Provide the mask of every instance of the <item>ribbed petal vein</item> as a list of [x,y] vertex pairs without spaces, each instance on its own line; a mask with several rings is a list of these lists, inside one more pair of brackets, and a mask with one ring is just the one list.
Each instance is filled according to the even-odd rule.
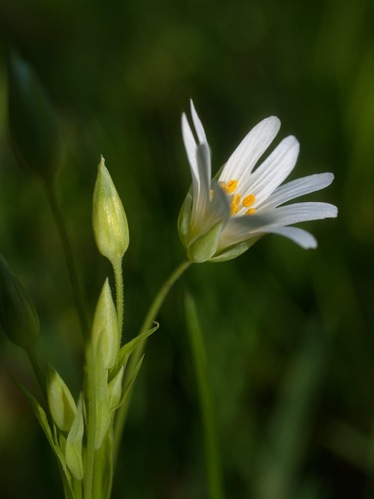
[[323,189],[331,184],[334,178],[333,173],[324,173],[320,174],[317,174],[297,179],[281,186],[274,191],[269,198],[258,207],[262,211],[266,211],[277,207],[291,200],[310,193]]
[[274,115],[263,120],[250,131],[235,150],[228,160],[220,177],[221,181],[226,182],[232,179],[238,179],[244,175],[249,175],[259,159],[267,149],[279,131],[280,125],[280,120]]

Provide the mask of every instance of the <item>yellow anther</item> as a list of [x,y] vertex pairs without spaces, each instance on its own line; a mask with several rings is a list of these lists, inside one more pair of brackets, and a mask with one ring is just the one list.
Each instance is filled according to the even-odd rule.
[[233,179],[226,183],[226,186],[225,186],[228,193],[233,193],[236,189],[238,185],[238,180]]
[[232,203],[231,206],[231,214],[232,216],[236,214],[239,210],[239,208],[237,204]]
[[255,208],[252,208],[248,209],[245,213],[245,215],[254,215],[256,213],[256,209]]
[[242,203],[244,207],[248,207],[252,206],[255,202],[256,201],[256,197],[252,194],[251,194],[249,195],[248,195],[244,198]]
[[236,189],[238,185],[238,180],[235,180],[233,179],[229,181],[225,183],[226,182],[220,182],[221,189],[222,188],[225,192],[226,194],[230,194],[234,192]]
[[212,200],[214,196],[214,190],[212,189],[210,189],[210,200]]
[[239,194],[234,194],[232,199],[232,203],[235,205],[239,205],[241,197],[241,195]]

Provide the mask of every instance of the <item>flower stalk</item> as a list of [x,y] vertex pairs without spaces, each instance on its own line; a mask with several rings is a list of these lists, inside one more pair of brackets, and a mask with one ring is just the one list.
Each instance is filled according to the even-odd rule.
[[[190,266],[192,262],[186,260],[179,264],[166,280],[159,290],[151,304],[146,315],[138,334],[139,335],[152,328],[152,326],[163,303],[169,292],[175,283]],[[120,408],[116,417],[114,429],[113,451],[114,459],[114,464],[118,457],[119,449],[121,442],[126,419],[128,412],[131,399],[131,392],[123,404]],[[132,355],[125,375],[124,386],[126,385],[133,375],[138,364],[143,354],[146,342],[142,341],[137,347]]]

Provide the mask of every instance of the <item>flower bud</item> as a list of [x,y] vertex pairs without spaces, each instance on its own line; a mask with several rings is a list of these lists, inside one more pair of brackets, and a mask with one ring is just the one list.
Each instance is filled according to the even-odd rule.
[[35,174],[48,182],[52,180],[59,166],[60,161],[61,141],[59,126],[52,106],[46,93],[33,69],[20,57],[12,52],[9,57],[8,70],[8,120],[11,142],[15,155],[21,166],[29,172]]
[[22,285],[14,275],[4,258],[0,254],[0,326],[11,341],[18,346],[26,349],[34,345],[40,331],[39,319],[35,308],[31,300]]
[[120,345],[120,336],[118,327],[118,323],[116,311],[113,301],[108,279],[106,279],[96,307],[92,329],[92,340],[96,359],[100,359],[100,363],[105,369],[109,369],[115,365]]
[[93,227],[96,243],[100,253],[112,262],[122,258],[128,247],[129,243],[129,233],[126,215],[120,198],[109,173],[105,165],[104,158],[101,156],[93,197],[93,215],[92,219]]
[[53,420],[59,429],[66,432],[70,430],[74,421],[77,410],[75,402],[69,389],[59,374],[53,367],[48,366],[47,379],[47,394],[48,404]]

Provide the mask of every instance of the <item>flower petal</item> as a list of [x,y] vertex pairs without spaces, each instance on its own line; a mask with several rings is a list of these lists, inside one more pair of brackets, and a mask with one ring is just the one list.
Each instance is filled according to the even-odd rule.
[[199,181],[199,186],[200,190],[199,195],[204,197],[209,202],[210,191],[211,175],[211,166],[210,149],[207,143],[201,143],[196,148],[196,158],[197,166]]
[[210,152],[208,144],[204,143],[196,146],[196,158],[197,172],[199,181],[197,190],[193,192],[193,200],[191,218],[191,232],[205,231],[213,221],[216,222],[217,217],[211,209],[210,196],[210,173],[211,169]]
[[190,103],[191,113],[196,132],[199,140],[199,143],[208,143],[204,128],[194,106],[192,99],[191,98]]
[[331,184],[334,178],[333,173],[324,173],[320,174],[317,174],[297,179],[281,186],[275,190],[267,200],[260,206],[256,209],[263,211],[275,208],[280,205],[298,197],[323,189]]
[[184,112],[182,115],[182,134],[185,147],[191,170],[192,175],[197,181],[198,177],[196,155],[196,147],[197,145],[191,129],[186,116]]
[[313,249],[317,247],[317,242],[313,235],[306,231],[297,227],[280,227],[276,228],[271,228],[265,232],[258,232],[258,234],[264,234],[271,233],[280,235],[285,237],[291,240],[300,246],[305,249]]
[[266,200],[291,172],[296,163],[299,151],[299,143],[295,137],[289,136],[284,139],[276,148],[254,172],[249,178],[246,178],[244,184],[242,185],[243,193],[252,194],[256,197],[256,206]]
[[257,215],[237,216],[231,218],[222,233],[222,241],[220,245],[222,248],[246,240],[259,234],[267,233],[282,227],[301,222],[327,218],[332,218],[337,216],[337,210],[336,206],[326,203],[316,202],[305,202],[277,208],[266,213]]
[[227,182],[233,179],[240,179],[244,175],[249,175],[259,159],[269,146],[274,139],[278,132],[280,127],[280,120],[274,115],[263,120],[259,123],[249,132],[229,158],[220,176],[220,181]]
[[317,202],[305,202],[301,203],[297,203],[277,208],[271,211],[272,221],[269,225],[274,227],[279,226],[286,226],[301,222],[329,218],[335,218],[338,212],[337,207],[329,203]]

